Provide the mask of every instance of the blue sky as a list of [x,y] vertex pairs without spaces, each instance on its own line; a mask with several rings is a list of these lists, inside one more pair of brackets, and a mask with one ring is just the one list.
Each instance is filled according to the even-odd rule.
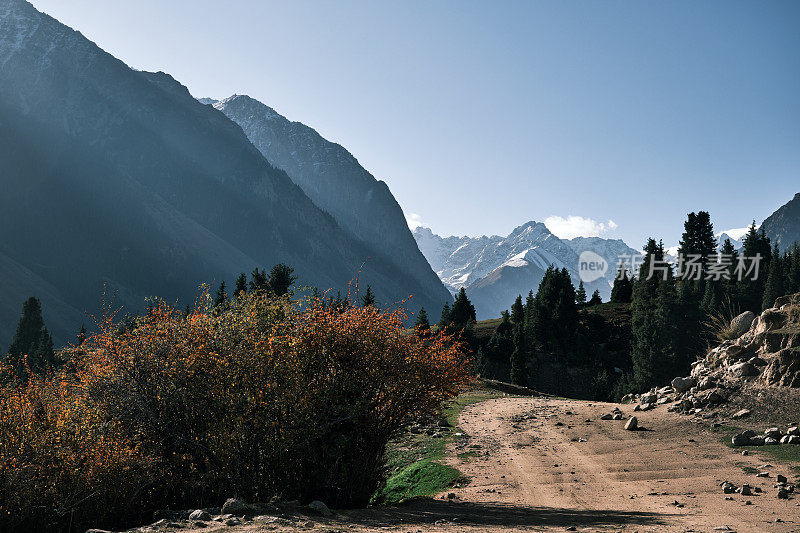
[[197,96],[225,97],[234,93],[251,95],[348,148],[373,175],[387,182],[406,213],[441,234],[504,234],[527,220],[550,220],[559,233],[593,233],[622,239],[638,249],[650,235],[676,243],[687,211],[709,210],[717,230],[743,226],[753,219],[760,221],[800,190],[800,2],[679,1],[369,2],[294,2],[181,0],[122,2],[102,0],[32,0],[35,6],[78,30],[136,69],[169,71]]

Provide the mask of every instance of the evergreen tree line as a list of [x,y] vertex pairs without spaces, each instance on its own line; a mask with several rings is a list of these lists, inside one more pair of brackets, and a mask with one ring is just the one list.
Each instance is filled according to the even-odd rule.
[[[773,305],[775,298],[800,291],[800,246],[796,244],[783,254],[753,222],[744,238],[742,249],[737,251],[728,238],[718,249],[709,212],[700,211],[687,216],[679,248],[679,257],[693,257],[691,266],[684,260],[674,266],[667,264],[663,243],[650,238],[643,249],[645,257],[635,273],[621,266],[614,281],[610,303],[630,306],[630,346],[622,356],[607,349],[609,330],[602,316],[591,310],[601,302],[597,292],[588,302],[583,282],[576,290],[566,269],[548,268],[535,295],[531,290],[525,300],[519,295],[509,310],[502,313],[500,323],[488,341],[477,347],[477,372],[486,377],[501,379],[555,393],[563,393],[578,374],[582,375],[584,395],[596,399],[608,399],[666,384],[675,376],[688,374],[692,362],[703,352],[713,333],[706,327],[710,317],[724,314],[727,320],[746,309],[757,313]],[[452,307],[445,305],[439,326],[460,329],[469,340],[474,329],[474,310],[462,288]],[[755,256],[760,256],[757,277],[751,269]],[[737,271],[743,263],[746,271],[740,275]]]

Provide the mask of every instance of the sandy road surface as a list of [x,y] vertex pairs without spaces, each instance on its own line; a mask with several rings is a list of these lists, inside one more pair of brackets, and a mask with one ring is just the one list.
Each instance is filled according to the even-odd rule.
[[[469,406],[460,416],[460,427],[471,437],[454,445],[449,461],[472,479],[468,485],[451,490],[455,498],[440,494],[435,501],[417,502],[393,508],[338,512],[334,519],[313,518],[303,526],[311,530],[339,531],[466,532],[491,531],[538,531],[713,532],[724,526],[736,532],[800,532],[800,497],[778,501],[774,487],[776,474],[795,476],[786,465],[754,455],[744,456],[720,443],[720,437],[705,426],[666,412],[664,407],[637,415],[642,431],[624,431],[624,421],[601,421],[600,417],[616,405],[557,399],[505,397]],[[763,494],[725,496],[718,485],[724,480],[763,488]],[[276,524],[254,524],[224,529],[231,531],[297,530]],[[769,462],[770,479],[743,472],[744,465],[758,468]],[[619,406],[629,417],[631,406]]]

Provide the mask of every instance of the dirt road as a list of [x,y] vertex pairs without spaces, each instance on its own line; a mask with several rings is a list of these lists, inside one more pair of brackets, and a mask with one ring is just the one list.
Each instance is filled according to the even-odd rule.
[[[667,412],[664,406],[652,411],[633,413],[631,406],[542,398],[501,398],[468,407],[461,415],[460,425],[472,437],[467,445],[458,450],[466,460],[473,451],[476,456],[466,462],[456,459],[452,462],[473,480],[469,485],[453,491],[457,500],[486,505],[500,505],[532,510],[543,517],[550,512],[559,518],[554,531],[570,526],[593,531],[711,531],[724,525],[737,532],[800,531],[800,499],[778,500],[773,486],[777,474],[794,477],[788,467],[771,461],[772,467],[760,468],[767,462],[763,457],[742,455],[722,444],[718,433],[710,432],[707,427]],[[719,485],[724,480],[762,488],[763,492],[752,496],[724,495]],[[642,431],[625,431],[624,421],[600,420],[615,407],[621,408],[627,416],[636,414]],[[759,478],[742,470],[747,466],[770,472],[770,478]],[[548,530],[548,519],[543,518],[542,530]],[[524,524],[537,530],[535,520]]]
[[[601,420],[601,416],[619,406],[627,417],[633,414],[631,406],[545,398],[504,397],[469,406],[463,412],[458,423],[468,436],[454,443],[449,461],[472,479],[469,483],[429,500],[394,507],[340,512],[332,519],[314,518],[303,527],[326,531],[471,532],[496,531],[541,531],[708,532],[716,531],[800,533],[800,497],[779,501],[774,488],[776,475],[796,476],[786,465],[754,455],[744,456],[721,443],[719,433],[709,431],[708,422],[701,424],[666,412],[664,407],[637,414],[641,431],[624,431],[624,421]],[[763,489],[751,496],[724,495],[719,484],[725,480]],[[251,525],[226,529],[243,531],[284,530],[280,524]],[[771,473],[767,479],[745,472],[746,466]]]

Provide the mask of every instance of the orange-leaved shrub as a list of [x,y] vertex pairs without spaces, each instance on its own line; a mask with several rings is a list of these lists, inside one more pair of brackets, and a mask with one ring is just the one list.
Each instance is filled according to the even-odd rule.
[[297,302],[256,293],[234,299],[221,311],[204,304],[187,316],[162,303],[124,329],[109,321],[80,348],[71,351],[69,364],[52,376],[21,383],[6,380],[0,398],[0,522],[21,528],[116,525],[146,517],[153,509],[214,506],[233,494],[251,501],[265,501],[274,496],[305,501],[318,498],[333,506],[364,506],[381,483],[385,445],[415,418],[433,414],[468,382],[470,365],[459,342],[443,334],[413,335],[402,327],[403,314],[366,307],[332,309],[313,299]]

